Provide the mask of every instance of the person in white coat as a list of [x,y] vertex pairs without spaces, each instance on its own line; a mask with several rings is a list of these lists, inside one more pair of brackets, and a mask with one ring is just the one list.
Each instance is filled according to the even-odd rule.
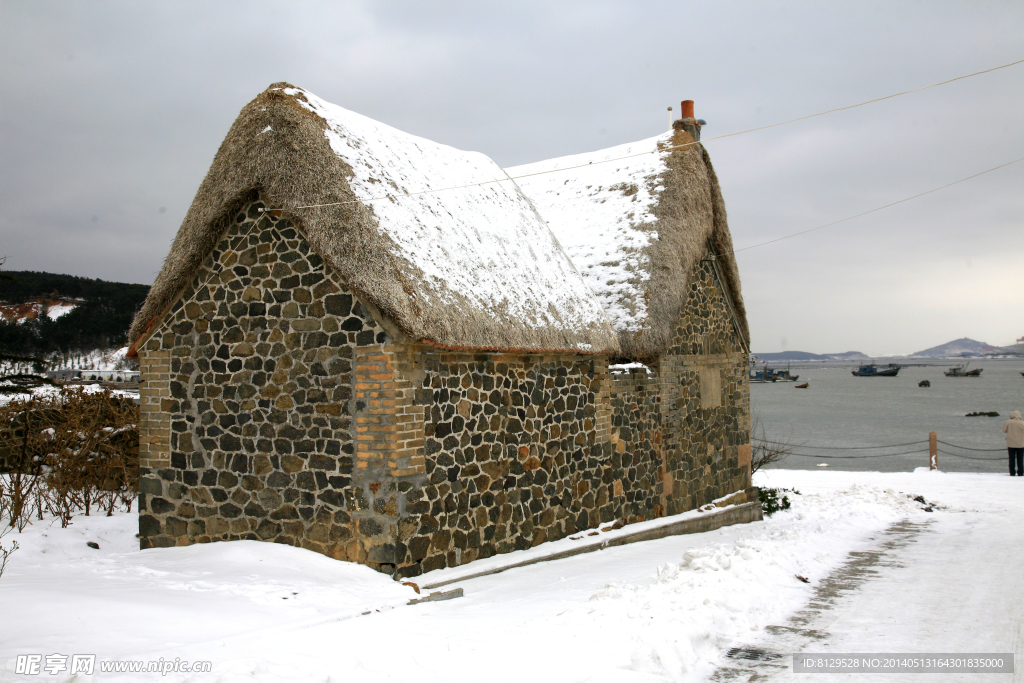
[[1024,420],[1022,420],[1020,411],[1012,411],[1011,419],[1006,421],[1002,430],[1006,435],[1006,443],[1008,451],[1010,476],[1024,476]]

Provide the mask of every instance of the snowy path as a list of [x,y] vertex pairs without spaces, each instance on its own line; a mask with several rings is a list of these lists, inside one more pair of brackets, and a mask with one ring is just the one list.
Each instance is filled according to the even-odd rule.
[[[756,483],[799,488],[793,509],[758,523],[625,546],[459,582],[466,596],[453,601],[406,606],[411,590],[367,569],[284,546],[246,542],[143,551],[134,550],[134,516],[78,519],[70,529],[36,526],[19,537],[22,545],[0,582],[0,681],[59,679],[14,674],[16,656],[28,653],[96,653],[100,660],[176,658],[213,662],[213,674],[97,675],[98,681],[341,681],[345,680],[406,681],[708,681],[724,668],[738,664],[724,655],[730,647],[758,647],[776,651],[953,652],[1020,650],[1022,602],[1009,587],[1024,567],[1020,520],[1024,513],[1024,480],[992,475],[899,474],[774,471]],[[928,514],[906,494],[922,494],[947,508]],[[796,678],[791,672],[777,672],[776,681]],[[98,540],[102,550],[86,548],[85,540]],[[1013,677],[1001,673],[986,680],[1007,681]]]
[[[840,589],[832,600],[817,594],[808,607],[779,628],[768,627],[755,646],[766,651],[788,653],[796,651],[846,653],[1024,653],[1024,516],[1024,480],[998,476],[927,475],[913,490],[947,507],[923,524],[898,523],[876,537],[877,557],[865,558],[863,552],[833,573],[836,586],[850,580],[849,566],[858,564],[866,574],[848,591]],[[1024,664],[1018,655],[1015,674],[942,674],[943,681],[1001,681],[1024,680]],[[804,680],[807,675],[793,674],[788,665],[779,671],[778,661],[749,666],[749,670],[768,677],[755,680]],[[770,473],[765,482],[778,478],[790,485],[814,481],[814,474],[778,473]],[[715,681],[747,681],[751,678],[731,665],[719,671]],[[870,674],[872,681],[919,681],[921,674]],[[813,674],[814,681],[849,681],[850,674]],[[905,476],[866,474],[878,479]]]

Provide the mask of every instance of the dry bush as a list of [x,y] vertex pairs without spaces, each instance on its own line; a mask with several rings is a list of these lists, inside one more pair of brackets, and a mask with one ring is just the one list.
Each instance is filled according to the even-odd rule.
[[751,476],[768,465],[775,465],[780,463],[797,447],[785,440],[767,440],[764,425],[760,418],[759,414],[755,414],[751,424],[751,437],[750,441],[752,449],[751,466]]
[[6,472],[6,489],[3,493],[5,517],[1,522],[20,531],[29,523],[33,514],[41,519],[45,509],[59,518],[66,527],[74,515],[82,511],[88,516],[95,507],[110,515],[119,502],[129,511],[138,490],[138,407],[132,400],[107,391],[90,393],[63,387],[58,393],[13,400],[0,408],[0,472]]
[[[12,530],[12,526],[3,522],[8,516],[6,490],[6,482],[4,477],[0,474],[0,540]],[[6,546],[0,541],[0,576],[2,576],[4,570],[11,555],[18,549],[18,545],[16,541],[12,541],[10,545]]]

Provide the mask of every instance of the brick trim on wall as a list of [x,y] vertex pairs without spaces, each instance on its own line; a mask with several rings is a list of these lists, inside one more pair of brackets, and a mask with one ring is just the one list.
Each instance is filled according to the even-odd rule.
[[373,347],[359,348],[354,357],[355,385],[353,395],[356,402],[355,425],[357,468],[364,469],[376,467],[385,468],[391,476],[399,477],[425,473],[423,410],[415,402],[415,387],[409,376],[415,373],[417,351],[415,347],[395,346],[387,348]]
[[140,466],[152,468],[161,468],[170,466],[170,410],[168,405],[171,401],[170,388],[170,350],[160,350],[158,351],[143,351],[139,354],[140,366],[140,395],[139,446]]

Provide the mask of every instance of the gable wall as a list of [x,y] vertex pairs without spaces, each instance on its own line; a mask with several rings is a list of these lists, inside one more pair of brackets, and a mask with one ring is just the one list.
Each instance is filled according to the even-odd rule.
[[374,374],[371,360],[388,338],[362,304],[333,277],[289,220],[259,215],[259,202],[244,207],[195,277],[139,351],[142,374],[142,468],[140,486],[140,543],[143,548],[219,540],[260,539],[299,545],[339,558],[365,561],[389,534],[362,492],[364,479],[382,480],[384,464],[371,448],[357,448],[357,427],[380,407],[381,397],[357,377]]
[[676,406],[668,421],[668,433],[675,435],[666,444],[667,467],[673,474],[673,485],[677,490],[676,504],[668,509],[678,512],[699,507],[727,494],[749,487],[749,433],[750,425],[748,355],[744,350],[734,324],[723,285],[719,279],[707,254],[693,275],[686,302],[666,353],[658,364],[664,388],[663,403]]

